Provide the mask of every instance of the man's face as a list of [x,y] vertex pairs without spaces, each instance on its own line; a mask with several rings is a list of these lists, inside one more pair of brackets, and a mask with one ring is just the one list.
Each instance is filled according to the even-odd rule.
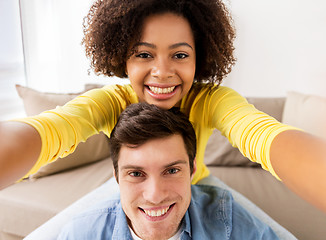
[[190,203],[191,197],[191,176],[188,156],[185,148],[183,138],[179,135],[173,135],[165,138],[151,140],[138,147],[134,148],[123,146],[120,151],[118,162],[118,177],[120,188],[121,203],[128,220],[129,225],[140,238],[144,239],[167,239],[176,233]]

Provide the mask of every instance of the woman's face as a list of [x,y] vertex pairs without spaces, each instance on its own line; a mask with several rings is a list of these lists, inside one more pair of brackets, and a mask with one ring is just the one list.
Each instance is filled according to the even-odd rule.
[[180,104],[180,100],[188,93],[193,83],[196,65],[196,57],[194,37],[188,21],[184,18],[171,13],[162,14],[151,16],[145,19],[142,31],[141,40],[135,44],[135,52],[126,62],[127,73],[129,77],[132,86],[138,97],[140,102],[145,102],[156,105],[164,109],[169,109]]

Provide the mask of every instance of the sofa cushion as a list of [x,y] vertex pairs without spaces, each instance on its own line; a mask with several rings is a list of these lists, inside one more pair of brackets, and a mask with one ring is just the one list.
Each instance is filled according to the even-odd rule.
[[23,238],[38,227],[64,209],[94,189],[101,185],[113,176],[113,167],[111,158],[109,158],[72,170],[63,172],[40,178],[30,181],[21,182],[8,187],[0,191],[0,234],[7,236],[11,235]]
[[295,92],[289,92],[287,95],[283,116],[283,122],[290,125],[300,128],[312,134],[316,135],[320,137],[326,138],[326,98],[313,95],[304,94]]
[[[89,137],[84,143],[80,143],[77,147],[75,151],[71,154],[63,158],[59,158],[55,161],[48,164],[40,168],[38,172],[29,177],[30,179],[34,179],[65,170],[73,168],[103,159],[109,156],[110,152],[109,153],[108,138],[102,133]],[[48,93],[40,92],[24,86],[16,85],[17,92],[22,99],[24,104],[25,110],[27,115],[30,116],[38,114],[46,110],[52,109],[59,105],[63,105],[70,100],[81,94],[81,93],[62,94],[52,93]]]
[[95,83],[86,83],[84,87],[84,90],[87,91],[98,88],[101,88],[105,86],[106,85]]
[[[238,149],[233,147],[228,141],[226,137],[222,136],[220,132],[216,130],[214,130],[207,144],[205,154],[204,161],[207,166],[239,166],[256,167],[261,165],[254,162],[252,162],[247,158],[242,155]],[[248,102],[254,105],[258,109],[274,117],[281,122],[285,98],[258,98],[250,97],[252,98],[247,98]]]
[[326,235],[326,214],[316,208],[303,200],[291,191],[281,182],[276,179],[268,172],[260,168],[232,167],[208,167],[212,175],[216,176],[229,186],[245,196],[259,207],[280,224],[293,234],[299,239],[315,240],[324,239]]
[[204,157],[204,161],[207,166],[237,166],[256,167],[261,165],[256,163],[249,160],[248,158],[244,157],[238,149],[233,147],[229,142],[226,137],[222,136],[218,130],[214,130],[207,144]]

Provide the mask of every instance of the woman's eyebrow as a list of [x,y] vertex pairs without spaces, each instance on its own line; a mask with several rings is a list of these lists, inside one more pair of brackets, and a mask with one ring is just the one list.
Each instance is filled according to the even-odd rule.
[[[193,51],[193,47],[189,44],[185,42],[179,42],[181,43],[176,43],[170,46],[169,45],[169,49],[173,49],[181,46],[185,46],[191,48]],[[152,44],[153,43],[143,42],[139,42],[135,44],[134,47],[143,46],[149,47],[155,49],[157,48],[156,45]]]
[[143,46],[149,47],[155,49],[157,48],[156,45],[146,42],[139,42],[135,44],[134,47]]
[[186,46],[192,49],[193,51],[193,47],[189,44],[185,42],[179,42],[181,43],[177,43],[170,46],[169,49],[173,49],[181,46]]

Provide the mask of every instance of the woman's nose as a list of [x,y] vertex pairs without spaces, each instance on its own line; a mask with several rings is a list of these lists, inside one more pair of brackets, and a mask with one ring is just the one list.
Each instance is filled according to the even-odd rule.
[[155,61],[153,66],[152,69],[151,74],[152,76],[161,80],[164,80],[170,78],[174,75],[175,71],[174,72],[173,64],[167,59],[159,59]]

